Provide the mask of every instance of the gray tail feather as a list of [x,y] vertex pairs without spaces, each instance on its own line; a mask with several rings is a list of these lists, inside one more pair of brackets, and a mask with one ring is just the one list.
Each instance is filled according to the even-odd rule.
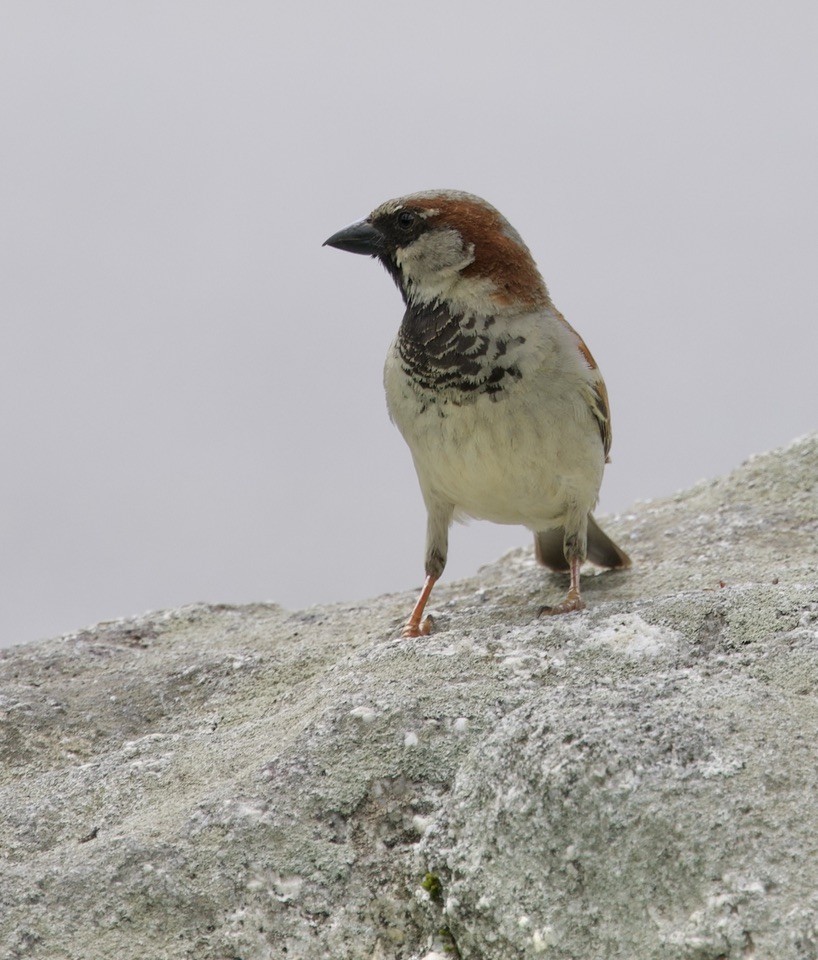
[[[587,538],[587,559],[598,566],[614,569],[624,569],[631,566],[631,561],[627,554],[612,541],[600,528],[593,517],[589,515]],[[554,571],[560,572],[569,570],[569,565],[564,554],[564,528],[560,527],[546,531],[534,533],[535,553],[538,562]]]

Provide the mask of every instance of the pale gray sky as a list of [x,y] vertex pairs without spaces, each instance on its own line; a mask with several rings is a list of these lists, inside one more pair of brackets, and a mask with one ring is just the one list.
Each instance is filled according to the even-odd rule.
[[[502,210],[530,245],[559,308],[586,339],[608,380],[615,441],[599,510],[623,511],[634,501],[668,494],[816,427],[818,331],[818,3],[741,0],[667,2],[326,2],[4,2],[0,7],[0,338],[0,429],[4,454],[0,485],[0,646],[30,640],[108,619],[193,601],[275,600],[289,607],[413,588],[421,584],[425,516],[408,452],[385,412],[381,383],[382,358],[403,314],[398,293],[376,263],[320,247],[326,237],[389,197],[425,188],[454,187],[481,194]],[[476,523],[454,529],[447,578],[462,576],[530,537],[524,530]]]

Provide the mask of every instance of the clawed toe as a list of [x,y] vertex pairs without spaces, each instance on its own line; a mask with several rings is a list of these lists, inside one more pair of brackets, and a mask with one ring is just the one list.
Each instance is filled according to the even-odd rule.
[[411,638],[416,638],[422,636],[427,636],[431,633],[434,626],[434,621],[431,616],[427,616],[419,623],[407,622],[403,628],[401,633],[401,637],[406,639]]
[[544,606],[539,609],[538,617],[559,615],[581,610],[585,608],[585,604],[580,595],[573,595],[569,594],[564,600],[557,604],[552,606]]

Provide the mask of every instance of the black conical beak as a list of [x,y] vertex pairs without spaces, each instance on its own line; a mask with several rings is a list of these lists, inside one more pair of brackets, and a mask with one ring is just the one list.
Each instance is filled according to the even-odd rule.
[[353,224],[339,231],[326,240],[323,245],[333,247],[344,251],[375,256],[382,252],[384,248],[384,237],[382,233],[368,222],[364,220]]

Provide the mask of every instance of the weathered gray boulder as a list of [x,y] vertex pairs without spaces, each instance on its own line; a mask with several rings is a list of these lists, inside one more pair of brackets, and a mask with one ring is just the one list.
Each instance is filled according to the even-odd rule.
[[818,434],[751,461],[732,474],[605,523],[634,556],[634,570],[588,578],[588,612],[537,621],[537,606],[557,598],[564,584],[535,565],[530,551],[515,551],[469,580],[435,589],[436,633],[426,639],[396,639],[412,597],[401,595],[292,613],[275,606],[196,606],[119,622],[3,653],[0,669],[0,957],[141,959],[384,958],[554,958],[578,960],[806,960],[818,957]]

